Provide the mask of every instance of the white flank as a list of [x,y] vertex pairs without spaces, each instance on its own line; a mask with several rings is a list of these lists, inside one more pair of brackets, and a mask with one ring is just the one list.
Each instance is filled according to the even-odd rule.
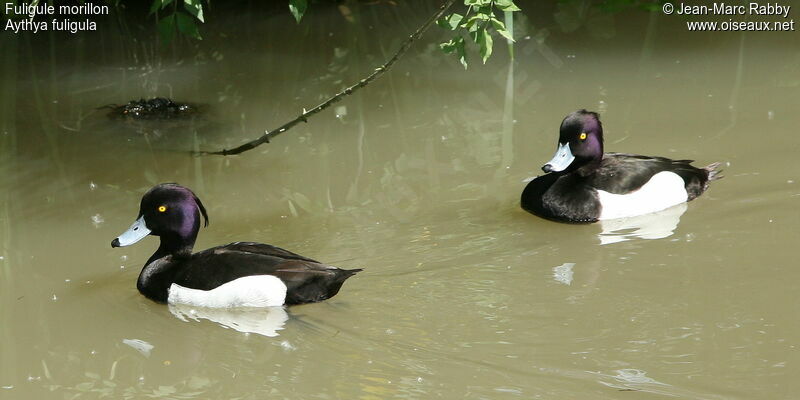
[[279,278],[271,275],[256,275],[236,279],[211,290],[203,290],[187,288],[173,283],[169,289],[168,304],[186,304],[199,307],[220,308],[247,307],[260,307],[283,306],[286,297],[287,287]]
[[599,219],[602,220],[628,217],[656,212],[687,201],[688,197],[683,179],[678,175],[672,172],[665,171],[656,174],[644,185],[636,191],[626,194],[615,194],[597,189],[599,199],[602,209]]

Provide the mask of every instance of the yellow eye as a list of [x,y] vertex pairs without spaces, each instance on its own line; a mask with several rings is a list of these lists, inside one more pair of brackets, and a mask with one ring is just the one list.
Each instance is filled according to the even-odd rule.
[[158,207],[158,211],[163,213],[164,212],[167,210],[167,207],[163,205],[162,205]]
[[587,134],[584,132],[580,134],[580,140],[585,140],[587,138]]

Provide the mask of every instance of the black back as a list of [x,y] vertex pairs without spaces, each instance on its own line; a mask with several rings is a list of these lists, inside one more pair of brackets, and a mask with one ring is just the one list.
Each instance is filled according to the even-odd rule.
[[590,185],[595,188],[616,194],[626,194],[639,189],[657,173],[667,171],[675,173],[683,179],[688,196],[688,200],[692,200],[698,196],[707,188],[710,170],[706,168],[698,168],[691,165],[692,160],[674,160],[662,157],[648,156],[620,153],[606,153],[595,173],[591,175]]
[[277,247],[265,244],[248,242],[238,242],[212,248],[193,254],[187,258],[172,258],[170,268],[176,271],[173,282],[184,287],[202,290],[211,290],[223,284],[242,277],[258,275],[273,275],[282,280],[287,287],[286,305],[315,302],[327,299],[337,294],[345,280],[361,270],[345,270],[323,264],[316,261]]

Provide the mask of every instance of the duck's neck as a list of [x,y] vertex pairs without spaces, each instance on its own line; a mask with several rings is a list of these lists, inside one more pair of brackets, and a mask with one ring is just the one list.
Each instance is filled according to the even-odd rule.
[[186,258],[191,255],[194,244],[196,240],[197,233],[195,230],[194,234],[187,237],[173,234],[160,236],[160,246],[147,262],[148,264],[160,258],[170,255],[176,258]]
[[590,175],[596,171],[599,168],[602,161],[602,156],[595,158],[591,159],[580,164],[580,166],[574,171],[583,178]]
[[188,208],[183,208],[183,214],[182,223],[175,229],[167,232],[159,233],[160,241],[160,246],[147,262],[141,272],[137,283],[137,287],[141,293],[153,300],[167,303],[170,285],[175,282],[175,278],[190,257],[200,226],[199,212],[196,206]]
[[161,235],[160,240],[160,246],[147,262],[140,273],[137,283],[138,290],[147,297],[158,302],[167,302],[170,288],[185,261],[191,256],[193,246],[198,232],[194,230],[194,234],[187,237],[183,237],[179,235]]

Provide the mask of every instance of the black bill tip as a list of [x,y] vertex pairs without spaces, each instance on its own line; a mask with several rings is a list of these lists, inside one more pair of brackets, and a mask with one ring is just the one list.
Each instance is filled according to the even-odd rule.
[[118,238],[115,238],[111,243],[111,247],[113,248],[120,247],[120,243]]

